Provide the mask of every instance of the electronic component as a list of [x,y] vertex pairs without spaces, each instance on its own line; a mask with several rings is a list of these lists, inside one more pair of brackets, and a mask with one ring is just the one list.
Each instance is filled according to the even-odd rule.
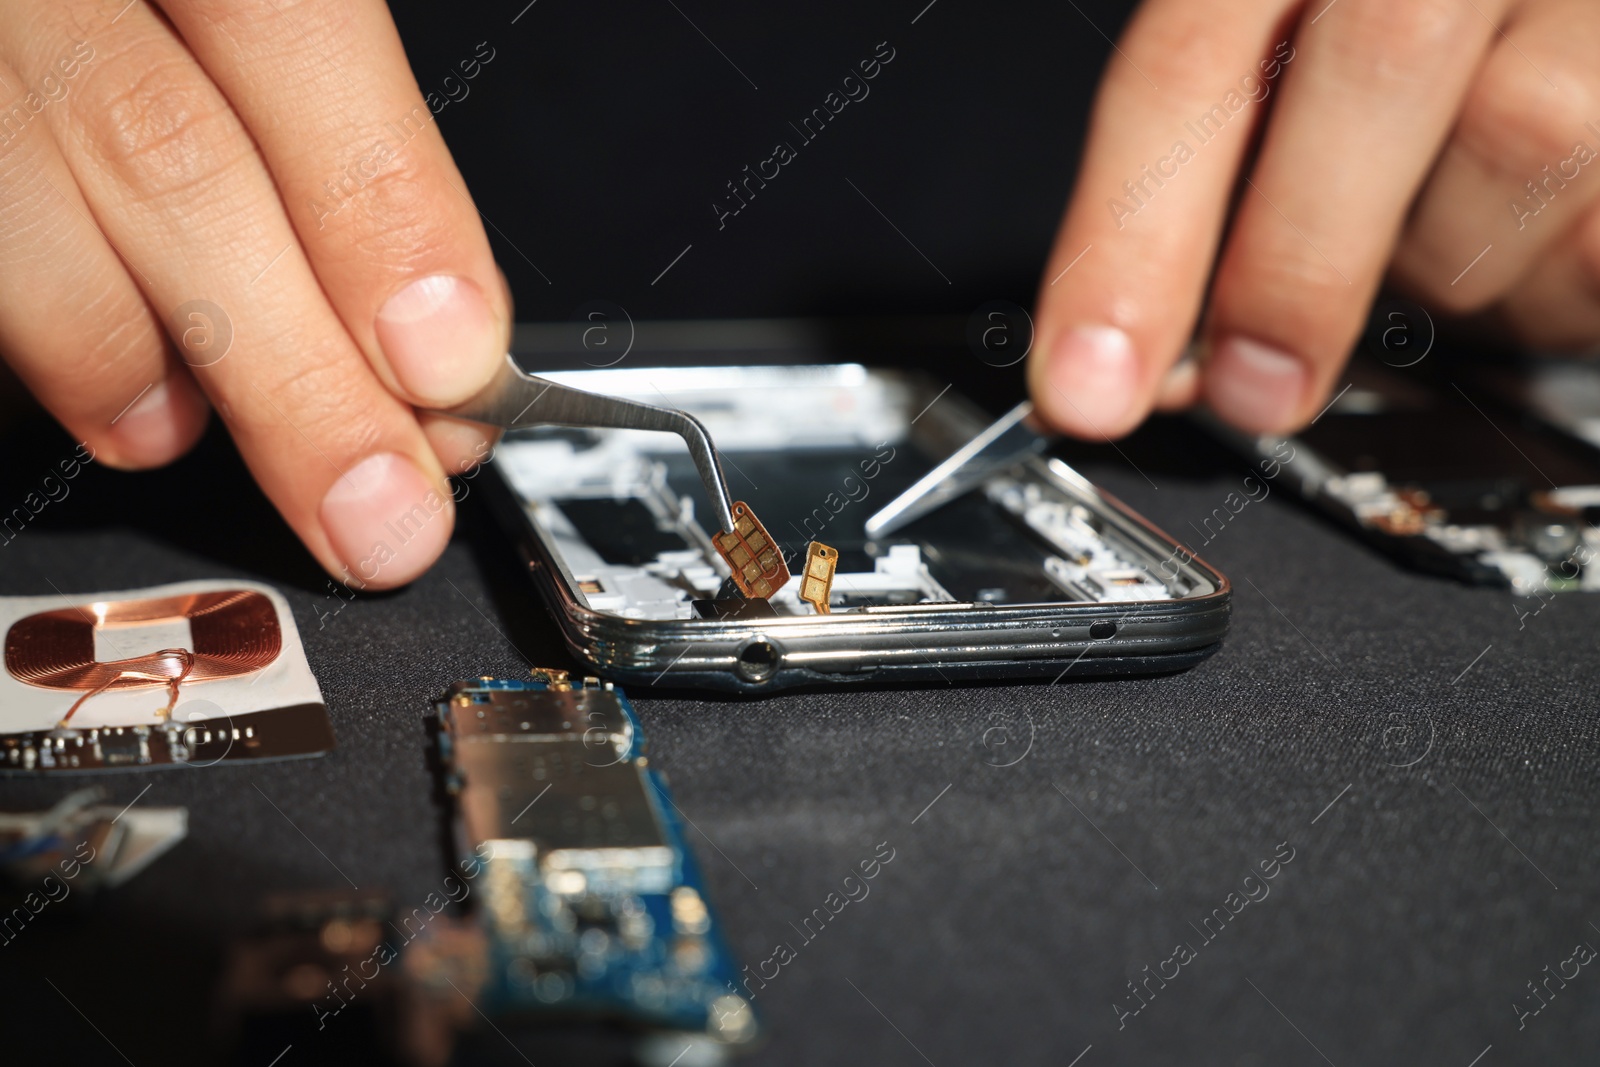
[[270,587],[233,582],[191,582],[145,590],[66,596],[0,598],[0,626],[4,627],[4,669],[0,673],[0,770],[59,772],[179,764],[202,767],[222,760],[287,758],[320,755],[334,744],[322,696],[309,669],[288,604]]
[[477,918],[486,938],[486,963],[475,1001],[488,1018],[514,1021],[599,1018],[678,1036],[707,1054],[753,1042],[759,1028],[751,1004],[736,992],[737,970],[706,901],[705,891],[662,780],[649,765],[639,725],[623,693],[596,679],[570,680],[564,671],[540,670],[530,682],[486,679],[455,685],[437,706],[440,751],[448,788],[455,796],[458,846],[465,866],[480,866]]
[[830,610],[830,597],[838,556],[837,550],[814,540],[808,546],[802,581],[798,596],[800,600],[810,603],[819,614],[828,614]]
[[718,552],[731,568],[733,582],[744,595],[751,598],[768,599],[786,584],[791,576],[781,550],[745,502],[737,501],[732,506],[733,528],[719,533],[712,539]]
[[[109,690],[162,685],[167,689],[168,703],[156,712],[158,720],[168,720],[183,682],[232,677],[260,670],[276,658],[281,648],[281,633],[271,600],[258,591],[243,589],[174,596],[108,600],[50,609],[23,617],[10,626],[5,639],[5,668],[14,677],[31,685],[82,693],[59,722],[63,728],[86,700]],[[165,633],[176,627],[184,627],[196,651],[181,646],[104,662],[95,659],[100,643],[115,651],[119,646],[110,634],[139,627]]]

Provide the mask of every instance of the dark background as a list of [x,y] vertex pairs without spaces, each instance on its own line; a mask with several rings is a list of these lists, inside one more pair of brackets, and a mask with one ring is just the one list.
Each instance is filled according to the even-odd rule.
[[[486,41],[496,56],[438,116],[511,282],[521,319],[563,319],[586,300],[614,300],[638,318],[829,314],[968,313],[986,300],[1002,298],[1029,305],[1074,173],[1088,102],[1109,46],[1099,31],[1115,36],[1131,4],[1091,0],[1062,4],[937,1],[911,25],[928,1],[768,4],[539,0],[511,25],[528,0],[452,5],[406,1],[392,4],[421,89],[445,99],[446,79]],[[808,145],[791,129],[885,40],[896,52],[859,103],[851,103]],[[800,156],[720,230],[713,202],[731,200],[725,186],[771,154],[778,140],[792,143]],[[692,248],[656,286],[650,283],[691,244]]]
[[[1405,573],[1289,501],[1281,489],[1233,519],[1202,553],[1236,582],[1234,629],[1218,656],[1184,674],[1138,680],[799,693],[752,701],[634,693],[659,766],[669,772],[735,950],[758,961],[884,840],[897,859],[759,998],[771,1038],[752,1064],[1416,1064],[1568,1063],[1589,1060],[1600,1034],[1600,978],[1585,970],[1519,1032],[1512,1005],[1584,940],[1599,946],[1594,709],[1600,597],[1571,595],[1520,622],[1510,595]],[[879,5],[581,4],[511,3],[395,7],[425,92],[487,40],[497,57],[440,116],[512,280],[522,319],[563,319],[586,300],[614,300],[636,318],[926,312],[962,316],[991,298],[1028,302],[1068,185],[1092,82],[1120,15],[1105,5],[934,4]],[[210,1063],[208,1025],[222,948],[253,923],[265,893],[361,886],[412,907],[441,884],[445,858],[422,713],[451,679],[565,662],[552,626],[476,497],[440,565],[408,589],[340,605],[215,429],[196,454],[163,472],[132,476],[91,468],[19,538],[0,547],[0,594],[114,589],[203,577],[270,581],[290,598],[340,742],[318,762],[104,776],[114,802],[189,806],[190,838],[87,915],[53,907],[0,952],[0,1006],[7,1062]],[[1156,422],[1122,446],[1068,452],[1089,475],[1182,539],[1250,472],[1185,423]],[[884,39],[897,59],[744,213],[717,232],[712,198]],[[3,441],[0,505],[13,506],[74,446],[59,433],[24,424]],[[1191,930],[1284,841],[1296,857],[1211,945]],[[1112,1005],[1182,940],[1200,956],[1121,1032]],[[1015,373],[956,358],[935,369],[995,407],[1021,394]],[[42,808],[77,782],[0,779],[0,807]],[[352,1061],[332,1033],[286,1052],[279,1065]],[[473,1061],[517,1065],[523,1058],[485,1032]],[[265,1067],[283,1048],[260,1044],[235,1059]],[[848,184],[853,181],[938,268],[932,267]],[[687,13],[757,86],[751,86],[683,17]]]

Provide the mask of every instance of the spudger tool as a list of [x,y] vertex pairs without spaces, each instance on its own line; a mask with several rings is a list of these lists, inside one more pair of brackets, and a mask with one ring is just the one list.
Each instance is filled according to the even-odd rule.
[[869,537],[880,538],[897,530],[973,489],[992,476],[1005,471],[1042,452],[1055,439],[1033,428],[1033,405],[1031,401],[1023,401],[931,470],[905,491],[870,517],[864,525]]

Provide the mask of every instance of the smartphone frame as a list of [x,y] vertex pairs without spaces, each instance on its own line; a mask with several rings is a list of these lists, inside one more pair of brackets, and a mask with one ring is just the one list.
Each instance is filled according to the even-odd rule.
[[[1031,473],[1085,507],[1151,560],[1176,567],[1168,582],[1197,590],[1196,594],[1168,600],[1015,604],[972,602],[874,606],[834,614],[759,618],[643,620],[590,609],[579,593],[576,578],[552,546],[553,541],[492,462],[482,483],[502,526],[512,534],[543,600],[552,609],[569,652],[601,675],[632,686],[647,685],[758,694],[792,687],[863,683],[943,683],[990,679],[1144,675],[1187,668],[1217,651],[1229,625],[1231,588],[1226,578],[1157,527],[1058,459],[1030,459]],[[947,396],[940,406],[951,448],[986,425],[981,410],[959,397]]]

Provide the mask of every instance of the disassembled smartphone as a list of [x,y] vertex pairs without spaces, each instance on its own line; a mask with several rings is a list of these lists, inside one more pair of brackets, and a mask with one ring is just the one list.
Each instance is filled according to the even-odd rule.
[[1286,481],[1308,501],[1411,567],[1477,584],[1509,587],[1520,596],[1600,588],[1600,450],[1525,413],[1504,406],[1501,390],[1486,387],[1483,375],[1470,373],[1439,383],[1401,374],[1358,356],[1349,366],[1350,384],[1312,424],[1293,437],[1246,437],[1205,419],[1214,431],[1252,457],[1292,454]]
[[864,520],[991,421],[946,386],[925,377],[850,364],[643,368],[629,367],[540,374],[572,386],[681,409],[701,419],[718,447],[733,491],[783,556],[785,581],[768,596],[728,597],[734,555],[699,522],[709,503],[681,442],[671,435],[638,431],[541,428],[511,433],[499,447],[486,480],[574,654],[605,676],[626,682],[743,691],[864,681],[916,681],[1158,672],[1187,667],[1215,651],[1227,629],[1230,591],[1223,576],[1057,459],[1035,459],[876,543],[863,533]]

